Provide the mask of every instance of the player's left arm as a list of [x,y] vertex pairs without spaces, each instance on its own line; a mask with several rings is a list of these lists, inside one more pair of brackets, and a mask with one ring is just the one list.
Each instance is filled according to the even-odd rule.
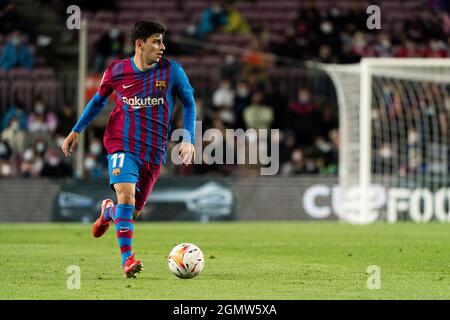
[[175,84],[177,89],[177,94],[183,105],[183,127],[184,131],[183,136],[183,140],[180,147],[179,156],[182,160],[183,164],[188,165],[194,161],[195,157],[195,147],[194,149],[195,133],[196,109],[194,94],[194,90],[191,85],[186,74],[180,65],[178,65]]

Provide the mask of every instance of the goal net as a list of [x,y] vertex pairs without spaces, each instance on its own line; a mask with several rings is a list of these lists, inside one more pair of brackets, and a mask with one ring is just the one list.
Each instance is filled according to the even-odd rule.
[[338,213],[340,218],[353,223],[366,224],[381,218],[390,222],[406,219],[422,222],[433,220],[450,221],[449,157],[450,93],[450,59],[421,59],[370,58],[361,60],[360,64],[346,65],[320,65],[330,76],[335,86],[338,98],[340,123],[340,149],[339,180],[341,199],[341,207]]

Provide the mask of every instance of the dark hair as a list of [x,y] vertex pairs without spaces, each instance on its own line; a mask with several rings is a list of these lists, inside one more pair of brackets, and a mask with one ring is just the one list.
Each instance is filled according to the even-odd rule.
[[150,21],[139,21],[134,24],[134,25],[133,29],[131,33],[131,40],[133,48],[135,45],[135,41],[139,39],[143,40],[145,42],[147,38],[153,35],[154,34],[159,33],[163,34],[166,32],[166,28],[161,24],[156,22]]

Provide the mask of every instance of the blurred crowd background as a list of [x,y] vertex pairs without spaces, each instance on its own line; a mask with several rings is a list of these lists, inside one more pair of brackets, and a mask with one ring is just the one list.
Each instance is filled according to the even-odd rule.
[[[227,129],[280,129],[280,134],[273,138],[280,147],[280,175],[316,174],[335,175],[338,170],[339,139],[337,102],[333,87],[326,75],[305,68],[305,61],[329,63],[356,63],[363,57],[450,57],[450,3],[444,0],[375,1],[381,8],[382,30],[368,30],[367,25],[367,1],[300,1],[290,0],[206,1],[132,0],[126,1],[0,0],[0,177],[71,177],[74,173],[74,158],[64,158],[59,147],[77,120],[76,99],[78,31],[66,29],[66,8],[74,3],[80,6],[83,18],[87,18],[89,29],[89,74],[101,74],[110,61],[134,55],[128,34],[134,22],[140,19],[156,20],[165,24],[168,30],[165,40],[167,57],[179,61],[186,71],[196,92],[198,117],[203,129],[216,128],[223,132]],[[109,112],[105,112],[86,132],[87,142],[84,163],[85,176],[104,178],[107,172],[106,154],[102,142],[102,134]],[[168,164],[162,174],[256,175],[254,166],[212,165],[197,165],[185,168]],[[181,126],[181,108],[174,114],[175,128]],[[232,141],[224,140],[224,149]]]

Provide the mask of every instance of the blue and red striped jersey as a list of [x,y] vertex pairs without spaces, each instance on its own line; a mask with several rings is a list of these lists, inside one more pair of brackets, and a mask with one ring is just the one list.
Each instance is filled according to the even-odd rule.
[[[104,73],[100,87],[96,95],[98,100],[103,101],[115,90],[116,96],[115,107],[111,113],[106,127],[103,139],[104,145],[109,155],[118,151],[126,151],[134,154],[144,161],[159,164],[165,162],[165,155],[168,137],[170,130],[170,122],[177,95],[183,104],[183,125],[189,134],[189,142],[193,143],[194,139],[196,112],[194,97],[194,91],[183,69],[177,62],[162,58],[149,70],[139,71],[132,58],[121,60],[116,60],[111,63]],[[79,132],[92,120],[82,122],[83,114],[73,130]],[[95,113],[86,111],[87,115]]]

